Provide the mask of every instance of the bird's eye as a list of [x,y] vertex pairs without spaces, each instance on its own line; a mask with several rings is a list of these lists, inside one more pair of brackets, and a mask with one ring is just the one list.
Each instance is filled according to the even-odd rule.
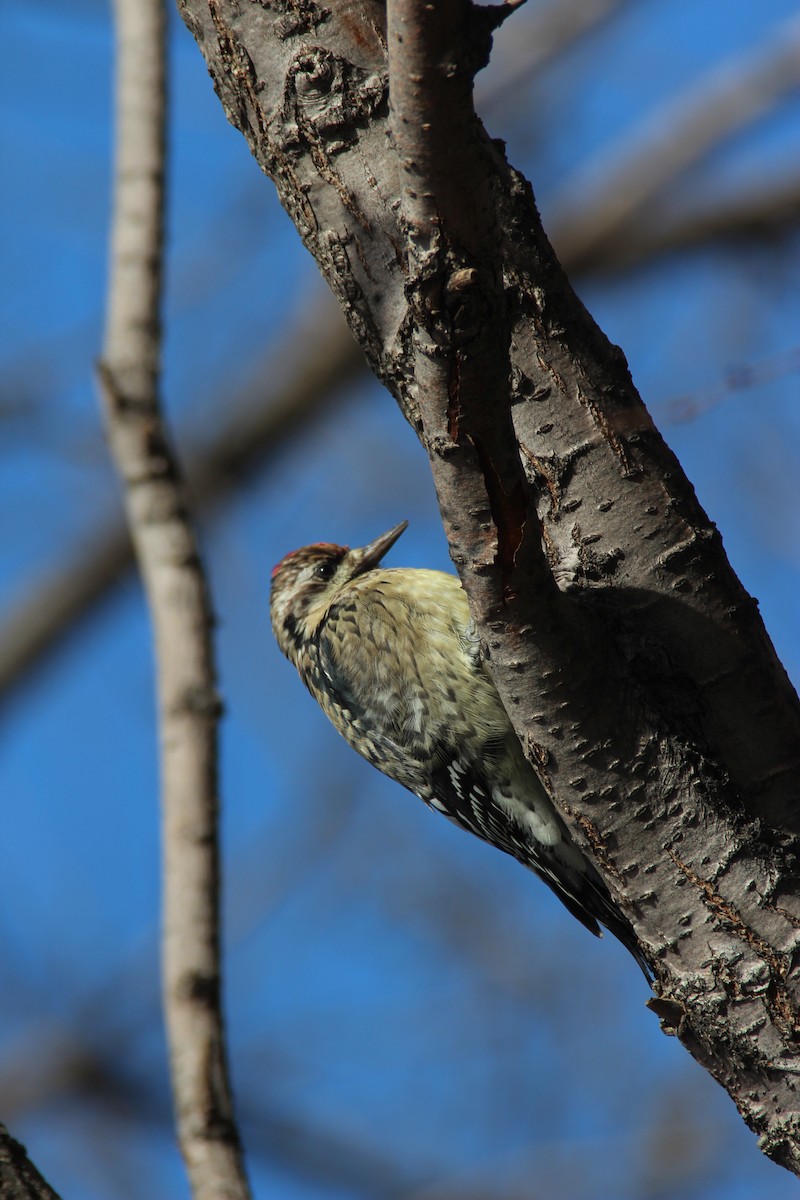
[[315,578],[322,580],[329,580],[334,575],[337,564],[330,560],[323,560],[316,565],[313,573]]

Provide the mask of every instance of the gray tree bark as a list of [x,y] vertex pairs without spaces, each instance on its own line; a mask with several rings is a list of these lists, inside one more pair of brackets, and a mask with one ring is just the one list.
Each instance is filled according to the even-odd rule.
[[0,1123],[0,1200],[60,1200],[59,1196],[44,1179],[28,1158],[25,1148],[11,1136],[5,1127]]
[[203,52],[228,118],[242,131],[340,302],[373,369],[394,395],[429,455],[452,556],[464,584],[493,676],[529,758],[631,920],[656,973],[654,1008],[663,1023],[728,1091],[767,1155],[800,1174],[798,1002],[800,707],[750,598],[728,565],[722,542],[632,384],[623,353],[606,339],[574,293],[542,230],[530,185],[506,162],[502,145],[489,139],[472,108],[472,76],[489,58],[491,30],[513,7],[477,8],[467,0],[389,3],[389,33],[379,0],[177,1]]

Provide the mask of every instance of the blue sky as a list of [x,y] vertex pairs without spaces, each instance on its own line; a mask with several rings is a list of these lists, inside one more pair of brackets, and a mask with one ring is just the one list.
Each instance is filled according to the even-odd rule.
[[[558,1196],[560,1200],[784,1199],[793,1181],[761,1157],[726,1096],[646,1012],[639,971],[618,945],[589,938],[530,875],[447,825],[357,759],[329,728],[273,645],[266,615],[269,569],[287,550],[310,540],[364,541],[406,516],[412,523],[391,561],[449,569],[425,458],[386,393],[364,380],[202,523],[217,612],[222,683],[228,709],[223,758],[227,987],[235,1077],[257,1195],[332,1200],[367,1194],[353,1165],[380,1162],[400,1195],[437,1180],[459,1195]],[[137,581],[127,578],[4,704],[0,783],[9,819],[0,851],[0,951],[6,983],[0,1002],[0,1114],[65,1197],[185,1196],[182,1170],[172,1142],[157,995],[158,845],[157,778],[149,630]],[[0,615],[120,506],[99,426],[91,369],[102,341],[110,171],[112,48],[108,8],[96,2],[6,1],[0,17],[7,52],[3,83],[0,310],[2,389]],[[694,482],[795,683],[800,677],[796,594],[800,591],[799,237],[795,230],[763,242],[698,246],[612,273],[574,279],[600,325],[624,348],[645,401]],[[268,347],[278,348],[287,323],[315,304],[317,272],[240,136],[225,121],[196,48],[176,18],[171,21],[172,106],[164,395],[180,447],[211,438],[227,405]],[[573,172],[714,66],[774,36],[795,5],[708,2],[687,6],[644,0],[618,9],[617,15],[517,89],[489,126],[531,178],[545,213]],[[788,170],[797,147],[798,90],[681,177],[659,203],[668,207]],[[63,1087],[44,1068],[79,1057],[106,1078]],[[749,388],[723,387],[730,372],[748,366],[772,378]],[[292,1121],[304,1129],[304,1166],[292,1151]],[[681,396],[699,411],[690,421],[671,418]],[[669,1126],[681,1142],[674,1154],[655,1135]]]

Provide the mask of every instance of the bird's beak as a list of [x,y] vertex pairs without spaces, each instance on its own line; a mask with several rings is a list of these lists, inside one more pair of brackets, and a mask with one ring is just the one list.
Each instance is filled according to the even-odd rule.
[[404,521],[365,546],[361,548],[351,552],[355,558],[356,574],[361,574],[378,565],[382,559],[399,538],[408,526],[408,521]]

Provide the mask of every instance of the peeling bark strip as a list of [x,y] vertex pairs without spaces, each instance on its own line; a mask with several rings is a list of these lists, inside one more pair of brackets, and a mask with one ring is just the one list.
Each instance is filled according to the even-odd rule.
[[768,1155],[800,1173],[798,1026],[800,707],[751,600],[729,568],[720,538],[634,389],[623,354],[603,336],[569,285],[541,228],[530,187],[511,167],[472,111],[472,75],[487,61],[491,30],[513,6],[475,7],[466,0],[389,0],[387,29],[379,0],[178,1],[201,46],[228,116],[243,132],[337,296],[369,360],[421,437],[429,455],[447,533],[502,698],[554,798],[632,921],[659,975],[658,1015],[729,1092]]

